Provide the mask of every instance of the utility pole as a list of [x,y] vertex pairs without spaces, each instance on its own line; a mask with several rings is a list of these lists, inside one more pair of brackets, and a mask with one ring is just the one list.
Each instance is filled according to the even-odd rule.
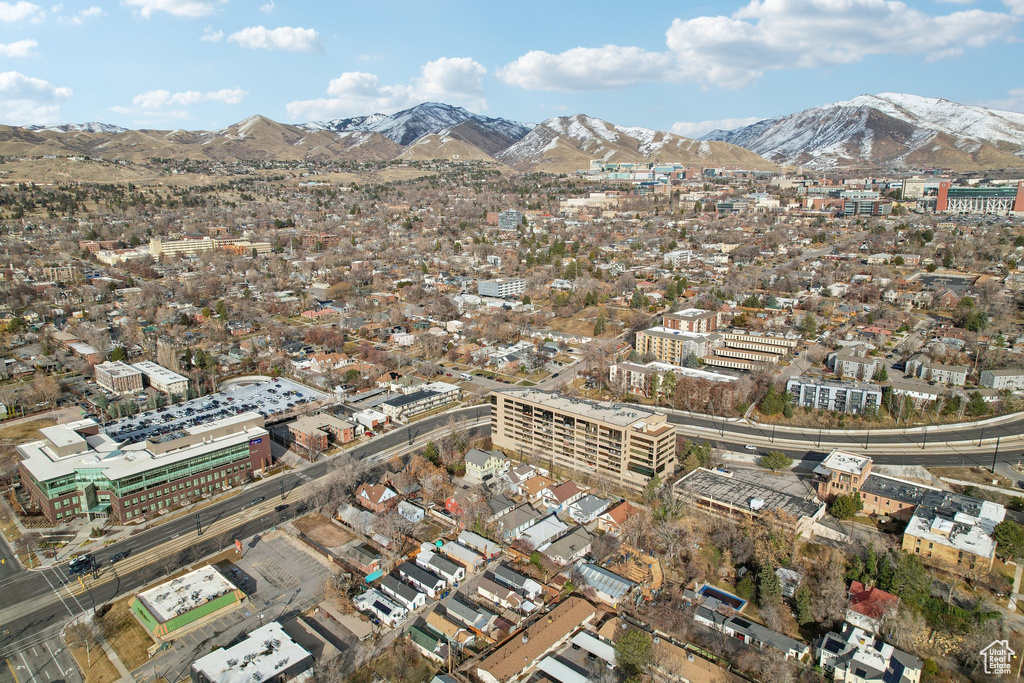
[[992,466],[990,471],[994,474],[995,473],[995,469],[999,448],[1000,441],[1002,436],[998,436],[997,439],[993,456]]
[[201,516],[198,512],[195,516],[196,527],[197,531],[197,535],[201,536],[203,532],[201,520]]

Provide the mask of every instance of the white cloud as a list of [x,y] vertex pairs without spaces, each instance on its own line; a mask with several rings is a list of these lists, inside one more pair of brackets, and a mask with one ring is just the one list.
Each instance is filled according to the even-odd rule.
[[317,30],[295,27],[280,27],[272,29],[268,29],[262,26],[245,28],[229,36],[227,41],[236,43],[245,48],[294,51],[314,51],[320,49],[319,36]]
[[714,130],[730,130],[750,125],[764,119],[761,117],[748,117],[746,118],[728,118],[713,120],[706,120],[698,122],[677,122],[672,125],[671,132],[685,137],[696,138]]
[[190,115],[187,107],[209,102],[216,102],[224,104],[240,104],[248,93],[245,89],[238,88],[204,92],[193,90],[174,92],[162,89],[154,90],[138,94],[133,98],[131,106],[113,106],[109,109],[116,114],[139,117],[133,123],[137,125],[147,125],[169,119],[187,119]]
[[100,6],[91,6],[82,10],[81,10],[76,14],[65,20],[76,25],[81,25],[87,20],[93,18],[97,18],[106,14]]
[[204,30],[204,32],[200,39],[201,41],[208,42],[218,42],[223,39],[224,35],[223,30],[213,30],[212,26],[207,26]]
[[21,57],[28,57],[34,55],[33,49],[38,45],[37,41],[33,39],[26,39],[6,44],[0,43],[0,57],[6,57],[10,58]]
[[[701,16],[689,20],[675,19],[666,32],[667,52],[654,52],[638,47],[575,48],[558,54],[536,51],[525,54],[499,71],[502,80],[527,89],[564,91],[622,87],[645,82],[686,82],[739,88],[761,77],[766,71],[851,64],[876,55],[921,55],[931,60],[957,56],[957,50],[982,47],[995,40],[1010,39],[1018,19],[1008,14],[969,8],[939,15],[931,15],[896,0],[752,0],[731,15]],[[1024,15],[1024,0],[1003,0],[1014,14]]]
[[260,6],[260,11],[264,13],[270,13],[275,9],[275,4],[273,0],[271,0],[265,4]]
[[14,71],[0,73],[0,120],[11,125],[23,125],[33,123],[56,123],[59,119],[59,108],[58,101],[69,97],[73,94],[70,88],[53,85],[43,79],[27,76]]
[[1024,15],[1024,0],[1003,0],[1004,5],[1010,10],[1013,15],[1018,16]]
[[531,51],[509,64],[498,72],[499,77],[507,83],[531,90],[546,90],[569,91],[624,87],[639,82],[660,80],[672,69],[674,58],[670,52],[651,52],[635,47],[606,46],[598,48],[577,47],[559,54],[553,54],[541,51]]
[[123,0],[124,4],[130,7],[136,7],[143,18],[148,18],[155,12],[164,12],[174,16],[192,18],[207,16],[213,13],[219,5],[227,0]]
[[45,14],[42,8],[38,5],[23,0],[15,3],[0,2],[0,22],[15,22],[28,19],[35,20],[41,19]]
[[327,90],[328,98],[289,102],[286,107],[291,120],[313,120],[379,112],[390,113],[427,101],[438,101],[465,106],[478,111],[486,109],[487,105],[484,95],[483,78],[487,72],[486,68],[471,58],[449,58],[445,57],[427,63],[422,67],[420,76],[407,84],[382,85],[375,74],[360,72],[346,72],[330,81]]
[[984,101],[980,103],[980,106],[1001,110],[1024,113],[1024,88],[1016,88],[1008,91],[1005,97],[993,100]]

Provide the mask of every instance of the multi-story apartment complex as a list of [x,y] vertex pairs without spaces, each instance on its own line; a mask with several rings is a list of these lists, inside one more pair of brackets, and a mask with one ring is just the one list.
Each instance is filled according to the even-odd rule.
[[715,331],[718,327],[719,321],[719,312],[695,308],[689,308],[678,312],[665,314],[663,318],[663,326],[670,329],[698,333],[707,333]]
[[188,238],[178,240],[165,240],[159,237],[151,238],[149,247],[151,256],[158,261],[164,255],[176,255],[180,254],[191,255],[214,250],[217,243],[214,239],[208,236]]
[[43,277],[47,280],[55,282],[70,282],[76,279],[77,273],[77,268],[69,264],[57,266],[47,266],[43,268]]
[[651,397],[655,378],[659,378],[659,382],[664,382],[665,376],[670,373],[677,376],[723,383],[735,382],[738,378],[734,376],[704,370],[682,367],[667,363],[655,361],[643,365],[627,362],[609,365],[609,381],[611,385],[633,394]]
[[525,291],[525,280],[518,278],[503,279],[481,280],[478,283],[478,295],[482,296],[500,298],[510,298],[522,295]]
[[1003,505],[949,492],[931,490],[926,492],[904,531],[902,549],[906,552],[919,555],[924,563],[942,567],[962,567],[990,571],[995,557],[996,542],[993,536],[995,526],[1004,519],[1005,509]]
[[906,372],[926,381],[933,381],[940,384],[946,384],[956,386],[964,386],[969,370],[968,366],[960,366],[946,365],[932,362],[926,354],[916,354],[906,361]]
[[791,394],[795,405],[815,409],[859,414],[876,412],[881,404],[882,396],[881,386],[864,383],[825,379],[816,377],[801,376],[790,378],[786,386],[786,391]]
[[269,438],[261,415],[249,412],[130,444],[118,442],[102,431],[98,422],[88,419],[41,429],[41,440],[17,446],[21,461],[19,465],[20,477],[32,500],[52,524],[85,514],[91,519],[109,517],[121,524],[245,482],[258,470],[272,463]]
[[490,394],[492,437],[493,446],[549,460],[551,465],[595,475],[634,491],[642,490],[653,475],[666,479],[676,471],[675,430],[668,424],[666,415],[636,406],[572,399],[556,393],[532,389],[510,389]]
[[132,368],[140,372],[149,386],[168,395],[186,397],[189,379],[152,361],[147,360],[132,364]]
[[498,224],[499,230],[506,231],[516,231],[521,227],[523,219],[523,213],[517,210],[505,210],[498,213]]
[[884,364],[881,358],[868,357],[865,349],[858,347],[844,349],[834,354],[829,358],[830,366],[837,377],[847,377],[864,380],[870,380],[878,369]]
[[421,413],[446,405],[459,399],[461,392],[460,386],[442,382],[433,382],[422,386],[420,390],[391,399],[381,404],[381,409],[392,422],[401,422]]
[[680,329],[659,326],[636,332],[635,349],[640,356],[644,357],[649,355],[661,362],[676,365],[683,365],[690,355],[694,355],[699,358],[706,356],[711,348],[721,339],[717,334],[704,334]]
[[129,394],[142,391],[143,387],[142,371],[120,361],[112,362],[108,361],[94,366],[94,379],[101,387],[115,394]]

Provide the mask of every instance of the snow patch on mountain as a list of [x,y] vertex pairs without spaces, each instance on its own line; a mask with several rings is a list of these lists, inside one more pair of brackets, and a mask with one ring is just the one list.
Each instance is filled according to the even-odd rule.
[[47,131],[67,133],[78,132],[116,134],[126,132],[128,129],[112,124],[97,122],[89,122],[78,124],[42,125],[35,124],[23,126],[24,129],[36,132],[41,131]]

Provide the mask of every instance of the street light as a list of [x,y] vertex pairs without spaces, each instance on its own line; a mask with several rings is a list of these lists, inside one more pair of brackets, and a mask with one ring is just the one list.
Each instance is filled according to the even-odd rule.
[[198,512],[195,516],[195,519],[197,531],[197,535],[202,535],[201,515]]

